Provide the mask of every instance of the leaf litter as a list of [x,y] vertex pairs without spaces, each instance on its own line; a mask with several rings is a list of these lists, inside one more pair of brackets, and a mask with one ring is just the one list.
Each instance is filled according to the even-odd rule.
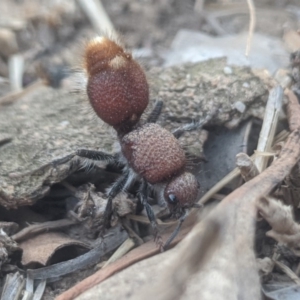
[[[237,299],[241,294],[246,299],[259,299],[261,290],[271,299],[279,299],[280,295],[292,295],[293,287],[299,283],[299,249],[298,224],[299,132],[298,113],[300,108],[297,98],[297,64],[293,62],[292,71],[281,72],[281,84],[286,90],[284,95],[270,74],[241,67],[229,66],[225,58],[214,59],[207,62],[163,68],[150,68],[162,59],[157,56],[149,59],[149,80],[152,86],[152,100],[163,97],[165,104],[161,124],[170,129],[204,115],[217,103],[221,109],[219,115],[212,120],[212,126],[202,133],[203,138],[192,134],[185,137],[184,142],[195,156],[205,154],[208,162],[202,170],[200,203],[215,208],[195,210],[172,246],[182,240],[175,248],[160,255],[152,256],[159,252],[149,233],[149,222],[145,216],[135,216],[137,201],[134,189],[115,200],[112,228],[107,231],[103,242],[97,230],[106,202],[103,192],[118,176],[119,169],[101,164],[90,165],[87,161],[57,159],[83,146],[93,149],[103,148],[108,151],[114,151],[112,133],[87,114],[78,114],[79,108],[84,106],[84,96],[69,93],[74,78],[61,74],[60,64],[68,64],[79,55],[74,49],[79,43],[70,41],[70,50],[61,52],[60,45],[48,53],[59,53],[65,58],[58,63],[51,55],[42,63],[39,76],[31,66],[26,71],[27,80],[32,82],[20,92],[9,93],[0,99],[1,130],[0,135],[0,202],[7,210],[1,207],[1,270],[4,276],[2,300],[11,295],[50,299],[62,293],[57,299],[90,299],[96,295],[104,299],[151,299],[155,297],[163,299]],[[33,30],[48,34],[49,39],[62,39],[72,32],[74,24],[86,21],[84,13],[75,6],[70,5],[52,8],[53,15],[39,15],[35,9],[25,10],[18,24],[16,15],[4,20],[13,37],[23,25],[35,19]],[[209,169],[212,158],[206,145],[219,148],[219,155],[224,155],[225,143],[213,144],[210,131],[222,132],[221,127],[248,144],[246,148],[258,149],[253,155],[239,154],[236,168]],[[205,19],[214,31],[222,34],[217,25],[231,8],[218,6],[212,14],[210,4],[203,6],[197,2],[197,13],[203,9],[208,11]],[[159,223],[167,237],[175,222],[166,220],[165,212],[158,208]],[[270,105],[270,99],[287,102],[287,113],[291,134],[282,120],[281,104]],[[40,77],[54,87],[53,75],[66,79],[64,88],[53,89],[38,81]],[[34,61],[39,49],[32,49],[25,43],[27,61]],[[285,44],[298,38],[296,31],[285,32]],[[258,144],[250,139],[255,135],[258,140],[260,125],[256,118],[264,120]],[[83,30],[75,37],[92,36],[94,30]],[[260,8],[255,8],[257,27],[261,27]],[[241,124],[251,118],[246,131],[239,130]],[[56,25],[67,16],[65,30]],[[233,157],[240,151],[235,144],[229,156]],[[127,2],[128,7],[139,11],[141,6]],[[149,15],[165,11],[163,5],[157,11],[149,9]],[[258,44],[263,37],[254,34],[253,43]],[[280,284],[283,278],[291,281],[283,289]],[[27,269],[38,263],[46,266],[36,269]],[[72,273],[83,268],[76,280]],[[224,181],[212,173],[224,173]],[[0,63],[0,74],[7,72]],[[211,176],[213,180],[205,182],[205,176]],[[246,182],[242,186],[239,172]],[[283,9],[280,17],[288,18]],[[103,269],[88,277],[104,264]],[[262,289],[259,281],[259,273],[263,282]],[[299,50],[293,41],[293,51]],[[207,204],[216,198],[214,205]],[[149,199],[152,206],[156,199]],[[74,285],[69,291],[62,292]],[[51,43],[42,46],[47,48]]]

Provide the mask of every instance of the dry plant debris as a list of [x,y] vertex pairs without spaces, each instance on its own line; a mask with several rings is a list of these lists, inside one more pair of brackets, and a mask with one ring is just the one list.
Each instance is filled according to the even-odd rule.
[[[63,293],[57,297],[57,300],[69,300],[73,299],[94,286],[99,283],[100,283],[115,274],[137,262],[145,260],[147,258],[159,253],[159,250],[155,242],[152,240],[136,248],[131,251],[123,257],[118,260],[105,268],[102,269],[97,272]],[[173,240],[172,245],[174,245],[180,241],[190,230],[192,228],[188,227],[179,232],[176,238]],[[166,233],[163,237],[164,238],[168,237],[170,233]]]
[[70,238],[62,233],[53,232],[47,233],[39,234],[23,242],[19,243],[19,245],[23,251],[22,256],[22,261],[21,261],[24,266],[31,265],[39,264],[43,266],[47,265],[51,259],[57,251],[67,247],[71,253],[74,248],[79,247],[89,249],[88,245],[86,244]]
[[[65,67],[78,65],[79,41],[95,33],[87,24],[92,24],[96,32],[103,32],[108,27],[113,28],[109,15],[118,30],[129,32],[128,43],[137,46],[144,57],[151,56],[157,47],[169,43],[178,29],[190,27],[220,37],[249,26],[249,11],[245,1],[213,1],[171,1],[158,2],[129,0],[115,1],[103,0],[104,8],[99,1],[56,1],[52,3],[42,0],[28,2],[3,0],[0,5],[3,17],[0,21],[0,68],[0,126],[0,204],[10,209],[15,207],[22,215],[22,206],[33,205],[37,211],[45,204],[44,213],[48,208],[49,202],[58,204],[54,213],[50,204],[49,215],[37,224],[25,213],[22,222],[18,218],[10,220],[11,212],[0,210],[0,214],[10,222],[0,222],[0,258],[2,275],[13,272],[15,276],[7,275],[1,299],[21,298],[38,300],[46,292],[48,299],[51,289],[65,290],[47,281],[96,263],[110,250],[121,247],[108,261],[124,253],[135,244],[140,246],[66,292],[58,299],[71,299],[97,283],[107,279],[104,283],[84,293],[83,299],[93,298],[100,291],[101,297],[122,298],[127,289],[135,290],[135,299],[160,297],[165,299],[194,298],[212,299],[219,293],[224,298],[234,299],[236,294],[259,298],[259,287],[253,247],[255,217],[257,208],[273,228],[267,234],[299,254],[298,224],[292,217],[299,207],[299,161],[292,167],[291,159],[296,155],[293,147],[299,147],[297,130],[300,108],[296,95],[288,90],[286,94],[289,100],[288,113],[292,134],[287,144],[282,143],[274,156],[271,148],[282,103],[270,114],[265,138],[267,142],[257,152],[255,162],[262,161],[257,167],[251,158],[242,153],[237,157],[237,164],[244,179],[249,182],[226,197],[228,186],[213,198],[224,201],[207,218],[200,222],[182,244],[171,251],[147,260],[142,259],[157,253],[157,247],[151,242],[144,244],[137,222],[148,224],[146,217],[133,215],[136,207],[131,198],[124,195],[114,202],[115,213],[111,226],[121,221],[131,237],[115,228],[108,232],[106,248],[92,235],[97,233],[98,220],[102,217],[104,201],[102,192],[107,185],[93,187],[81,183],[111,182],[119,175],[106,169],[107,165],[97,164],[89,174],[82,174],[82,165],[89,167],[88,163],[75,158],[69,162],[57,159],[83,146],[93,149],[113,150],[113,139],[107,129],[99,126],[89,115],[77,113],[84,97],[69,94],[71,78],[61,81],[67,74]],[[215,59],[202,63],[178,66],[173,68],[155,68],[149,72],[153,100],[162,98],[165,103],[163,125],[171,129],[190,120],[200,118],[217,106],[220,112],[209,125],[235,128],[243,121],[251,117],[263,118],[268,92],[275,84],[271,77],[250,69],[228,66],[225,59]],[[253,9],[253,0],[247,3],[252,5],[249,39],[254,31],[255,16],[257,33],[267,32],[277,36],[282,33],[282,23],[295,28],[297,21],[297,3],[292,0],[287,4],[274,4],[272,10],[261,0]],[[23,260],[25,265],[28,253],[35,256],[35,241],[41,246],[41,236],[45,239],[46,251],[38,260],[47,267],[28,271],[27,279],[16,271],[14,256],[24,247]],[[70,243],[85,244],[94,249],[78,258],[50,266],[49,261],[56,249],[68,243],[68,238]],[[279,260],[285,257],[282,253],[280,257],[264,257],[260,265],[265,277],[281,270],[298,285],[299,281],[294,265]],[[187,135],[184,142],[190,146],[190,153],[203,158],[203,143],[208,139],[208,131],[202,131],[200,140],[196,134]],[[292,73],[283,70],[283,86],[299,90],[299,66],[295,55]],[[294,30],[285,29],[285,43],[294,51],[299,51],[299,34]],[[72,235],[54,246],[50,239],[61,235],[62,230]],[[289,208],[267,196],[273,186],[274,197],[279,197],[293,206]],[[163,66],[162,54],[156,55],[148,59],[154,65]],[[176,13],[194,4],[194,11],[177,18]],[[106,278],[139,260],[144,260],[109,279]],[[257,40],[254,35],[252,43],[248,42],[252,55]],[[211,273],[220,279],[217,285],[209,279]],[[174,222],[159,221],[160,226],[167,227]],[[240,171],[234,170],[227,182],[238,175]],[[273,157],[273,163],[267,170],[263,171]],[[276,189],[281,183],[285,175],[284,185]],[[142,283],[151,286],[140,289]],[[287,158],[285,167],[281,160]],[[184,229],[178,239],[186,234]],[[224,180],[218,187],[225,187]],[[104,7],[111,9],[108,15]],[[63,202],[66,208],[58,208]],[[44,233],[50,230],[60,233]],[[108,289],[114,292],[107,296]],[[261,195],[266,196],[257,202]],[[92,216],[93,207],[97,208]],[[142,22],[145,26],[136,26]]]
[[[201,295],[205,299],[210,299],[214,298],[218,295],[223,299],[235,297],[233,292],[236,291],[236,296],[244,293],[245,299],[260,298],[260,293],[258,277],[252,243],[253,243],[256,208],[256,203],[262,196],[266,195],[274,189],[290,172],[299,159],[300,151],[299,147],[300,139],[299,130],[294,130],[290,135],[279,156],[270,167],[235,191],[225,198],[219,206],[203,221],[198,224],[203,227],[201,232],[207,228],[206,219],[212,222],[218,222],[222,223],[222,241],[212,255],[212,256],[204,265],[203,269],[198,271],[200,275],[197,279],[197,296]],[[180,254],[175,255],[170,267],[159,279],[157,285],[149,284],[148,276],[144,288],[140,293],[135,290],[135,296],[131,299],[151,299],[154,297],[161,297],[161,299],[175,299],[174,294],[179,300],[183,293],[186,300],[187,295],[192,295],[195,290],[189,294],[189,284],[186,291],[180,287],[185,286],[190,276],[179,276],[178,270],[182,269],[181,261],[185,254],[189,256],[190,250],[193,246],[192,242],[188,238],[182,242],[178,250]],[[212,272],[217,272],[225,285],[220,284],[216,287],[214,282],[210,281],[211,276],[208,275]],[[85,293],[80,299],[86,299],[98,289],[98,295],[102,295],[101,285]],[[231,264],[231,267],[219,266],[223,264],[218,260],[225,257],[227,258],[226,262]],[[231,278],[229,275],[228,270],[232,268],[232,262],[236,262]],[[178,283],[178,289],[174,289],[174,279],[177,283],[179,277],[182,281]],[[293,110],[290,115],[290,120],[293,120]],[[227,285],[227,293],[223,291]],[[192,236],[196,226],[189,236]],[[106,289],[110,283],[106,282]],[[249,291],[249,286],[254,287]],[[255,171],[252,176],[257,175]],[[233,255],[232,259],[227,259]]]
[[[294,131],[289,137],[277,160],[268,168],[256,177],[243,185],[228,196],[201,222],[192,230],[186,239],[182,241],[176,254],[170,258],[169,267],[162,270],[158,267],[158,273],[154,274],[155,267],[150,273],[145,272],[138,284],[128,286],[124,291],[124,284],[120,290],[114,289],[113,297],[104,293],[117,282],[122,282],[123,278],[132,278],[134,267],[125,270],[104,283],[84,293],[79,299],[88,299],[93,294],[109,299],[116,297],[125,297],[125,295],[133,295],[133,297],[128,296],[127,299],[153,299],[153,297],[161,299],[194,299],[195,294],[202,299],[238,299],[238,295],[243,295],[243,299],[260,299],[260,288],[253,247],[256,211],[256,204],[260,197],[269,193],[281,182],[290,171],[300,156],[300,136],[299,131]],[[198,249],[197,242],[211,224],[220,224],[220,235],[217,239],[218,245],[211,256],[205,263],[203,267],[198,270],[191,280],[188,276],[179,276],[183,267],[182,262],[183,256],[192,261],[193,257],[191,249]],[[178,292],[174,298],[174,290],[178,286]],[[180,286],[185,286],[187,290],[181,290]],[[214,277],[218,276],[217,286]],[[176,282],[181,279],[185,282]],[[156,266],[160,264],[156,260]]]
[[266,233],[268,236],[273,238],[280,243],[285,244],[297,255],[300,256],[300,232],[299,234],[300,225],[294,221],[292,207],[284,205],[281,201],[269,197],[261,199],[258,203],[258,208],[260,213],[265,220],[271,225],[272,229]]
[[102,258],[104,256],[116,248],[127,239],[128,235],[125,231],[121,231],[120,226],[116,226],[115,228],[111,228],[103,238],[98,239],[94,248],[88,252],[84,254],[73,259],[52,265],[43,268],[35,269],[29,269],[26,274],[32,279],[40,279],[44,280],[47,279],[58,280],[62,276],[88,267],[97,264]]

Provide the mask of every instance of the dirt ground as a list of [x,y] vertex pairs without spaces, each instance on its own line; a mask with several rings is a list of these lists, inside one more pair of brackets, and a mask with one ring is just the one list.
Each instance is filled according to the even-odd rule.
[[[296,94],[299,84],[299,63],[296,58],[291,61],[290,54],[300,49],[300,5],[298,0],[273,1],[261,0],[254,1],[256,22],[248,59],[244,57],[249,31],[250,16],[247,1],[231,0],[198,1],[192,0],[103,0],[102,4],[119,36],[120,42],[126,45],[144,68],[150,85],[150,105],[144,117],[148,116],[156,100],[164,100],[164,106],[159,124],[170,130],[203,118],[218,108],[218,114],[212,116],[202,131],[185,135],[181,141],[190,158],[191,168],[201,183],[199,194],[200,204],[205,206],[200,218],[204,228],[215,228],[208,237],[198,225],[191,229],[196,217],[192,213],[183,230],[185,236],[189,230],[192,234],[174,249],[146,260],[158,252],[145,211],[139,208],[136,186],[116,197],[111,225],[104,237],[105,245],[100,246],[99,226],[106,204],[105,191],[121,174],[120,168],[101,162],[93,164],[69,155],[79,148],[100,149],[113,153],[117,147],[117,139],[113,130],[99,121],[91,111],[86,94],[86,73],[83,69],[83,52],[87,41],[100,33],[93,18],[85,9],[82,1],[10,1],[2,0],[0,6],[0,61],[0,227],[1,300],[16,294],[15,299],[45,299],[134,299],[175,299],[168,291],[168,279],[178,280],[178,299],[230,299],[249,287],[248,300],[261,294],[264,299],[298,299],[300,275],[299,244],[297,236],[299,209],[296,147],[286,142],[288,133],[294,130],[290,123],[293,113],[288,105],[287,120],[285,104],[292,102],[292,96],[276,89],[280,85],[292,88]],[[271,156],[275,152],[279,159],[274,159],[274,171],[269,174],[270,181],[264,177],[263,167],[255,185],[242,185],[243,180],[232,171],[236,166],[236,153],[245,152],[251,156],[255,151]],[[281,96],[285,113],[274,113],[277,126],[270,143],[280,140],[279,149],[260,150],[257,145],[268,99]],[[151,193],[149,201],[159,220],[163,237],[169,236],[176,223]],[[206,248],[199,245],[205,255],[195,258],[190,241],[196,237],[207,244]],[[101,270],[102,265],[111,258],[117,248],[130,253]],[[215,201],[203,200],[207,193],[231,171],[233,176],[208,198]],[[208,282],[209,272],[215,272],[222,283]],[[264,200],[259,204],[246,200],[247,193]],[[213,220],[203,218],[220,202],[223,206],[211,214]],[[283,167],[280,160],[281,154],[286,160],[294,158],[295,163],[289,162]],[[289,230],[280,232],[280,222],[290,224]],[[285,147],[292,153],[288,158],[279,151]],[[241,204],[233,198],[226,199],[235,193]],[[167,281],[164,289],[159,285],[163,280]],[[219,217],[222,213],[224,223],[219,223]],[[269,199],[269,193],[278,200]],[[281,202],[291,208],[281,207]],[[129,247],[128,240],[135,241]],[[286,212],[284,217],[277,211]],[[184,236],[179,234],[178,242]],[[149,283],[154,287],[149,291]]]

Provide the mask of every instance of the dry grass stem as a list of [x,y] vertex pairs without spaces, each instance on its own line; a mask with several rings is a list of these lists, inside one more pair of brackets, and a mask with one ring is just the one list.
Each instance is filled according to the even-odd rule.
[[[270,152],[274,139],[275,134],[281,109],[282,109],[283,97],[283,92],[282,87],[278,86],[270,91],[268,101],[266,106],[265,113],[262,128],[260,132],[259,141],[258,140],[257,151],[260,152]],[[269,158],[262,156],[256,156],[254,162],[259,172],[260,172],[266,168]]]
[[[206,203],[219,191],[225,186],[240,175],[240,170],[237,168],[235,168],[221,180],[211,188],[208,192],[204,194],[198,202],[198,204],[204,205]],[[286,140],[290,133],[288,131],[284,130],[283,130],[276,136],[274,140],[274,144],[276,144]],[[257,153],[253,155],[249,158],[254,159],[256,155],[261,155],[256,152]],[[272,152],[272,156],[274,155]]]
[[293,281],[298,285],[300,286],[300,280],[298,276],[287,266],[281,262],[277,261],[274,261],[274,262],[276,265],[278,267]]
[[15,54],[15,55],[10,56],[8,63],[9,73],[9,77],[11,88],[12,91],[16,92],[20,92],[23,88],[23,82],[24,64],[24,60],[23,56],[19,54]]
[[90,1],[82,0],[77,0],[78,5],[80,6],[85,13],[89,19],[95,30],[99,35],[109,35],[111,38],[118,39],[118,35],[109,17],[102,4],[101,0],[88,0]]
[[2,290],[1,299],[6,300],[18,300],[20,297],[25,284],[25,282],[24,278],[19,272],[15,272],[17,273],[7,275],[5,281],[4,286]]
[[198,202],[199,205],[203,205],[209,201],[212,197],[215,194],[219,191],[225,186],[240,175],[240,172],[238,168],[236,168],[233,170],[228,174],[221,180],[212,187],[208,192],[204,194]]
[[43,232],[47,232],[51,230],[55,230],[59,229],[76,224],[77,222],[78,221],[67,219],[61,219],[61,220],[45,222],[38,224],[31,225],[23,229],[17,233],[12,236],[13,239],[18,242],[27,239],[32,236]]
[[41,300],[43,296],[46,286],[46,280],[42,280],[38,285],[34,294],[32,300]]
[[99,245],[93,249],[86,253],[80,256],[65,262],[59,263],[49,266],[38,269],[29,269],[27,272],[28,276],[33,279],[40,279],[44,280],[50,278],[54,279],[62,276],[96,264],[100,261],[101,257],[105,255],[111,251],[115,249],[128,237],[126,233],[119,230],[119,226],[111,229],[110,234],[105,237],[99,241]]
[[29,85],[22,90],[9,93],[0,98],[0,108],[1,106],[1,105],[5,105],[10,104],[35,91],[39,88],[45,85],[45,83],[41,80],[39,80]]
[[[130,214],[126,216],[128,219],[139,222],[145,224],[150,224],[149,218],[145,216],[137,215]],[[159,219],[157,219],[157,224],[160,226],[164,227],[168,227],[176,225],[179,222],[177,221],[164,222]]]
[[254,32],[256,20],[255,8],[253,0],[247,0],[248,7],[249,9],[250,17],[249,30],[246,49],[245,55],[248,56],[250,51],[252,40]]
[[142,238],[136,233],[128,223],[128,219],[127,219],[123,221],[122,220],[122,225],[124,228],[128,233],[129,237],[131,237],[137,245],[142,245],[144,242]]
[[290,133],[290,132],[286,130],[282,130],[281,132],[277,134],[274,140],[274,141],[273,145],[277,145],[276,144],[286,140]]
[[[259,155],[257,153],[260,152],[264,153],[271,149],[271,145],[273,144],[274,140],[275,131],[277,126],[279,115],[282,106],[283,96],[283,89],[279,86],[271,90],[266,108],[265,116],[263,125],[261,130],[256,154],[251,156],[252,160],[254,157],[254,162],[256,166],[259,171],[263,170],[268,162],[269,156]],[[240,175],[240,170],[237,168],[235,168],[221,180],[216,184],[206,193],[202,196],[198,203],[202,205],[208,202],[211,197],[229,183]],[[286,134],[281,136],[276,137],[278,142],[282,138],[286,139],[287,135]]]
[[[100,270],[91,276],[78,283],[78,284],[66,291],[57,297],[56,300],[71,300],[73,299],[95,285],[105,280],[109,277],[123,269],[137,262],[159,253],[159,249],[154,241],[150,241],[145,243],[139,247],[135,248],[123,257],[105,268]],[[190,230],[190,228],[185,228],[179,232],[178,236],[173,240],[171,244],[172,246],[178,243]],[[170,233],[166,233],[161,237],[166,240]]]
[[135,245],[134,241],[130,238],[129,238],[125,240],[123,244],[119,246],[119,247],[109,259],[103,266],[102,268],[104,268],[110,264],[114,262],[125,255],[128,252],[133,248],[135,247]]
[[26,281],[24,293],[22,300],[31,300],[33,296],[34,290],[34,280],[28,277],[27,276]]

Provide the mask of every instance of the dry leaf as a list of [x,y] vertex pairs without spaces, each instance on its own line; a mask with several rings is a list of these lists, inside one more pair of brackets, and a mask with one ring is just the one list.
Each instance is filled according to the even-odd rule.
[[90,248],[86,244],[70,238],[67,236],[60,233],[54,233],[46,233],[38,235],[32,238],[20,243],[20,247],[23,249],[22,262],[23,265],[27,265],[35,263],[38,263],[44,266],[48,264],[50,260],[53,256],[56,251],[64,247],[71,246],[77,246],[85,248]]
[[292,207],[284,205],[281,201],[268,197],[260,200],[257,205],[260,213],[263,217],[270,225],[273,228],[265,234],[268,236],[273,238],[280,243],[285,244],[298,256],[300,256],[300,225],[294,221],[292,210]]
[[273,260],[272,259],[268,257],[263,257],[265,258],[257,258],[256,261],[258,270],[260,271],[263,276],[265,276],[271,273],[273,270],[275,264]]

